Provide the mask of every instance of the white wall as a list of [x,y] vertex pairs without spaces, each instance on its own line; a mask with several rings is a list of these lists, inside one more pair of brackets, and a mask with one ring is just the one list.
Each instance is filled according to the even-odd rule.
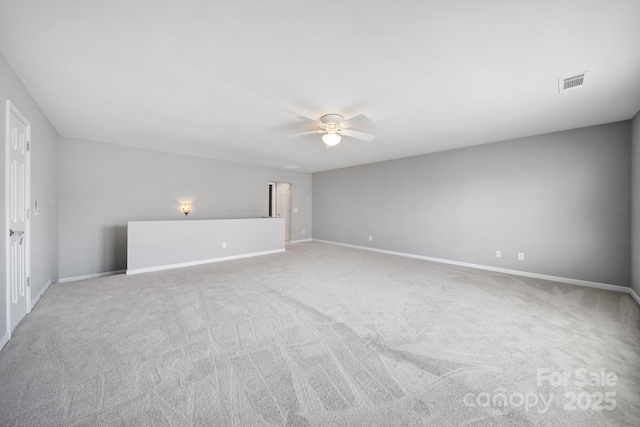
[[[547,275],[625,286],[630,285],[631,208],[630,204],[631,162],[631,123],[621,122],[519,139],[313,174],[313,203],[314,238],[430,257]],[[525,253],[525,261],[517,261],[517,252]],[[495,251],[502,250],[502,258],[496,258]]]
[[[6,130],[5,109],[6,99],[10,99],[15,105],[29,120],[32,126],[32,185],[31,189],[32,205],[35,200],[39,201],[39,215],[31,220],[31,255],[32,299],[36,299],[48,282],[55,283],[58,279],[58,175],[57,166],[58,134],[2,55],[0,55],[0,97],[2,114],[1,119],[1,130],[2,148],[0,152],[0,185],[3,190],[3,195],[0,199],[0,215],[5,237],[9,232],[3,228],[6,222],[5,191],[6,186],[5,153],[5,134]],[[4,285],[0,292],[0,339],[6,329],[6,295]],[[4,284],[6,247],[5,238],[0,243],[0,260],[1,270],[0,275]]]
[[[292,208],[297,208],[299,213],[292,213],[292,240],[311,238],[311,175],[287,170],[272,169],[197,157],[61,137],[59,158],[60,184],[60,277],[68,278],[126,269],[127,221],[154,220],[180,220],[246,218],[268,216],[268,185],[270,181],[292,182]],[[193,201],[192,210],[187,217],[181,212],[179,202]]]

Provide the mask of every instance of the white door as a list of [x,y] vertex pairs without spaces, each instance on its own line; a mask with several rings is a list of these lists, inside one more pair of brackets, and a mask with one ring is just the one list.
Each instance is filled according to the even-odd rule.
[[285,241],[290,241],[291,237],[291,191],[291,183],[277,183],[277,216],[280,217],[285,218]]
[[8,310],[10,314],[10,327],[12,332],[30,310],[29,277],[29,216],[30,164],[30,122],[7,100],[7,187],[6,197],[7,215],[7,264],[8,306]]

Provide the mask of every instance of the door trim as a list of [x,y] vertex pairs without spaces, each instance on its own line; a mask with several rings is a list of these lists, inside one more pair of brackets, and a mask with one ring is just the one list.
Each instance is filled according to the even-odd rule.
[[6,311],[6,318],[8,339],[10,339],[12,334],[11,315],[11,303],[9,270],[10,258],[9,249],[10,241],[9,237],[10,221],[9,184],[10,179],[9,174],[10,151],[9,149],[11,134],[9,125],[12,113],[16,115],[26,126],[26,138],[29,146],[26,157],[26,205],[29,212],[27,218],[25,229],[26,276],[28,279],[26,293],[27,314],[31,312],[31,288],[30,284],[31,272],[30,239],[31,231],[30,227],[31,221],[31,148],[31,123],[8,98],[6,102],[5,127],[5,221],[4,227],[5,271]]
[[[289,188],[289,223],[288,230],[286,228],[287,226],[285,220],[285,235],[287,231],[288,231],[289,237],[288,241],[285,236],[285,242],[291,243],[292,237],[293,207],[292,198],[293,184],[290,182],[275,182],[275,193],[277,198],[279,191],[278,185],[288,184]],[[279,218],[280,211],[278,208],[278,202],[276,199],[276,209],[275,216]]]

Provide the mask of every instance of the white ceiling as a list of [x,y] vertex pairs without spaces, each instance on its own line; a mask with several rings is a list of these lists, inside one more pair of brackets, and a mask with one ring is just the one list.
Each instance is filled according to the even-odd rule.
[[[297,164],[303,172],[313,172],[633,118],[640,108],[640,0],[623,0],[363,1],[246,0],[222,1],[119,0],[97,1],[63,0],[0,0],[0,50],[61,135],[280,168]],[[302,114],[317,119],[325,113],[340,113],[347,118],[364,112],[373,121],[353,129],[376,135],[372,143],[346,138],[337,148],[325,149],[318,134],[289,139],[287,135],[314,129],[313,125],[295,118]],[[585,87],[558,95],[558,79],[589,70]]]

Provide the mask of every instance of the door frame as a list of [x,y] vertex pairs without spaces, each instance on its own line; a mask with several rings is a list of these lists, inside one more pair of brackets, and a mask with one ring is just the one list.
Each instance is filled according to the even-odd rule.
[[[278,217],[279,212],[278,207],[277,197],[278,193],[278,184],[285,184],[289,185],[289,231],[289,240],[285,240],[285,242],[291,242],[292,238],[292,234],[293,210],[292,196],[293,188],[293,183],[289,182],[281,181],[270,181],[269,184],[273,184],[273,195],[274,193],[273,202],[273,208],[274,217]],[[286,222],[285,225],[286,228]]]
[[27,315],[31,310],[31,288],[30,284],[31,274],[31,256],[30,249],[31,221],[30,207],[31,205],[31,123],[8,98],[6,104],[5,127],[5,222],[4,226],[5,272],[6,310],[7,333],[10,339],[12,334],[11,315],[10,274],[10,253],[9,249],[10,243],[9,233],[10,227],[9,178],[10,162],[10,152],[9,148],[11,135],[10,124],[12,113],[25,124],[27,145],[26,160],[26,197],[25,206],[27,206],[27,210],[25,230],[26,281],[26,293]]
[[269,212],[269,217],[273,217],[273,218],[277,217],[277,182],[275,181],[269,181],[269,197],[270,201]]

